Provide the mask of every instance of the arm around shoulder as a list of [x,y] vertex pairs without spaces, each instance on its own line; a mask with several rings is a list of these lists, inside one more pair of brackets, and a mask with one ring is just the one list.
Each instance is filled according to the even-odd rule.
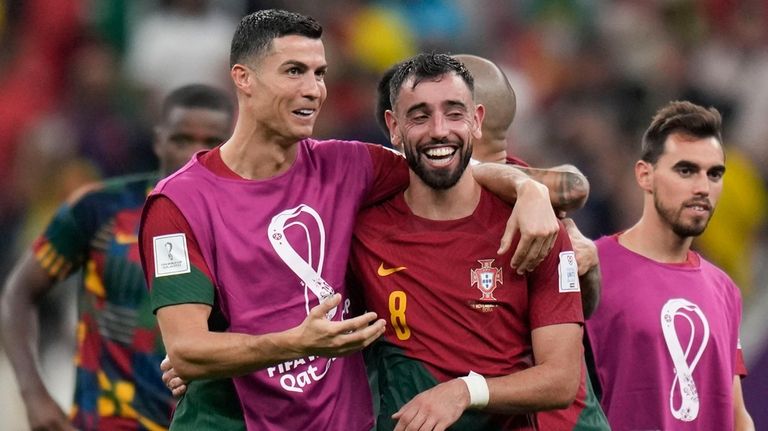
[[587,179],[578,168],[572,165],[566,164],[547,169],[524,167],[519,168],[536,181],[540,182],[548,187],[550,194],[550,199],[554,208],[559,212],[572,211],[583,207],[586,203],[590,189],[590,185]]

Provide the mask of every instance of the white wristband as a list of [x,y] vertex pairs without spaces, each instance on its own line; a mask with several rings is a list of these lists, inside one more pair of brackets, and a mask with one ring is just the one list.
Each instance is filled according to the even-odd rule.
[[458,377],[467,385],[470,397],[470,403],[469,408],[477,409],[481,409],[487,406],[489,401],[489,389],[485,378],[481,375],[471,370],[467,376]]

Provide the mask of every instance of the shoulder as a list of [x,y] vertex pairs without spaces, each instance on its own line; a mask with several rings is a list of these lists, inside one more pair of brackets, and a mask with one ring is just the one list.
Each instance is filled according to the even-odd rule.
[[731,293],[740,297],[740,291],[733,280],[726,272],[709,261],[699,254],[697,253],[700,260],[702,273],[705,277],[712,278],[718,285],[722,285]]
[[477,207],[474,213],[476,218],[485,218],[492,223],[499,223],[502,219],[505,223],[511,213],[514,206],[507,203],[486,188],[481,186],[481,196]]
[[[381,233],[385,233],[390,230],[397,230],[397,227],[407,221],[411,214],[404,205],[403,197],[403,193],[401,192],[390,198],[371,206],[364,208],[358,215],[355,225],[355,229],[356,235],[365,232],[367,236],[377,232]],[[376,232],[370,229],[375,226]]]
[[117,203],[119,207],[125,207],[143,204],[148,192],[150,191],[158,179],[157,173],[143,173],[132,175],[112,178],[99,182],[86,185],[77,190],[67,199],[67,203],[72,207],[76,209],[105,205],[109,203]]
[[320,140],[309,138],[303,140],[299,142],[300,147],[316,154],[335,154],[339,153],[346,154],[363,154],[369,152],[369,147],[372,147],[376,145],[359,141],[334,139]]
[[[189,185],[190,182],[195,182],[208,171],[204,168],[202,168],[198,157],[202,152],[192,157],[192,159],[180,169],[163,179],[159,181],[153,191],[154,194],[163,192],[170,188],[183,188]],[[194,189],[194,187],[187,187],[187,189]],[[216,177],[212,173],[210,177]]]

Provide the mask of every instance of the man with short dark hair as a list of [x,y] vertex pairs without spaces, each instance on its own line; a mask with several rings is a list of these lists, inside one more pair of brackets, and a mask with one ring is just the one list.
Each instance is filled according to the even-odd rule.
[[[162,382],[158,364],[165,354],[139,263],[137,237],[141,210],[148,193],[162,176],[167,176],[180,167],[198,150],[213,147],[226,139],[231,131],[234,109],[233,102],[225,92],[203,85],[190,85],[175,90],[164,101],[160,120],[155,127],[154,150],[161,164],[158,172],[115,178],[86,187],[61,206],[45,231],[16,265],[6,283],[1,302],[3,344],[15,372],[31,429],[134,430],[154,430],[168,428],[173,405],[172,396]],[[83,270],[78,325],[74,400],[69,419],[52,398],[37,367],[35,344],[37,340],[36,307],[41,298],[61,281]]]
[[587,330],[603,395],[601,401],[613,430],[657,429],[694,430],[754,430],[754,425],[744,405],[740,380],[746,373],[739,338],[742,308],[739,290],[727,275],[691,249],[693,238],[703,232],[712,216],[722,189],[725,164],[721,132],[721,117],[716,109],[702,107],[689,102],[674,101],[658,111],[642,139],[642,157],[634,166],[636,180],[643,192],[643,212],[639,221],[628,230],[597,240],[603,284],[600,306],[587,323]]
[[522,276],[505,269],[511,254],[496,255],[493,238],[501,232],[511,208],[479,185],[466,170],[476,140],[480,138],[484,108],[473,101],[474,82],[466,66],[446,54],[420,54],[399,66],[390,83],[393,110],[385,112],[392,142],[403,149],[411,171],[409,189],[382,203],[360,213],[353,243],[351,267],[363,290],[367,307],[390,319],[384,337],[370,347],[367,356],[379,413],[377,430],[407,429],[516,430],[537,430],[536,411],[565,407],[573,401],[579,384],[582,316],[576,264],[565,229],[561,227],[554,248],[536,269]]

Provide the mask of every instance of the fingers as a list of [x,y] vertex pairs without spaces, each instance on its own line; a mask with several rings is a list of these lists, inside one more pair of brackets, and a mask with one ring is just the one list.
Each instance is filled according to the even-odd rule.
[[368,346],[385,333],[385,322],[383,319],[379,319],[378,321],[350,333],[346,333],[338,337],[340,345],[339,350],[342,355],[354,352]]
[[500,243],[500,247],[497,252],[498,255],[501,255],[507,252],[511,246],[514,236],[514,235],[518,229],[518,226],[515,218],[511,217],[507,222],[506,229],[503,235]]
[[185,382],[179,377],[174,377],[176,378],[171,379],[167,385],[171,391],[173,396],[177,398],[181,397],[187,390],[187,386]]
[[161,371],[165,372],[171,369],[172,367],[169,357],[166,355],[164,359],[161,362],[160,367]]
[[510,263],[512,268],[515,269],[517,273],[521,275],[528,271],[534,270],[538,264],[544,260],[551,250],[557,238],[557,232],[544,236],[526,235],[522,236],[515,251]]
[[179,398],[185,394],[187,390],[187,385],[182,385],[180,386],[172,389],[171,391],[174,398]]
[[329,312],[339,304],[341,300],[341,296],[339,293],[335,293],[324,301],[321,301],[317,306],[313,307],[310,311],[310,316],[321,318],[325,318],[325,315]]

